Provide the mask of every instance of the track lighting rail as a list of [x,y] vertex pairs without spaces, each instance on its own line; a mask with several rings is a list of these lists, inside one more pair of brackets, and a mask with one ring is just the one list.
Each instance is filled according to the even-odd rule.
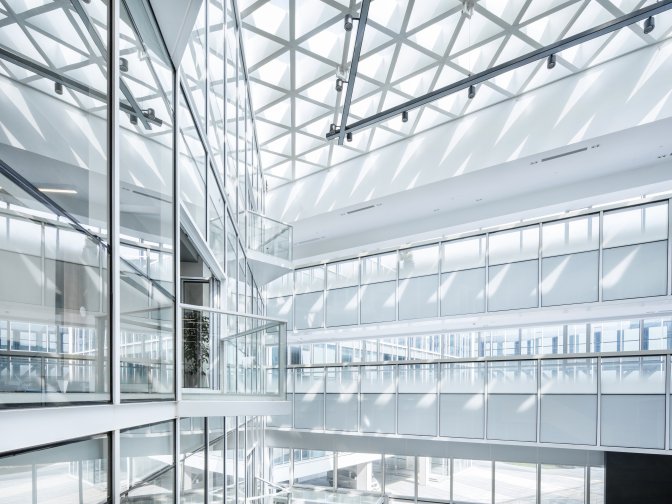
[[[353,60],[351,75],[343,108],[341,127],[330,131],[326,135],[327,141],[338,137],[338,142],[341,146],[347,133],[353,133],[400,115],[404,111],[413,110],[444,97],[479,84],[495,77],[539,60],[545,59],[562,51],[623,28],[640,21],[647,20],[653,16],[672,9],[672,0],[663,0],[625,15],[541,48],[504,63],[495,66],[456,82],[348,125],[347,122],[361,44],[359,37],[361,31],[363,38],[363,28],[366,18],[361,22],[357,32],[359,44],[355,46],[356,54]],[[362,11],[367,15],[369,2],[365,0],[362,5]]]

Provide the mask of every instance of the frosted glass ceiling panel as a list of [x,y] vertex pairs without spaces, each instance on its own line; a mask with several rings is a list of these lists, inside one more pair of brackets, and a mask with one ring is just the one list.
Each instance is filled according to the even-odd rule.
[[[556,68],[550,71],[542,61],[523,67],[480,85],[475,99],[467,101],[465,95],[453,96],[413,112],[409,123],[390,121],[366,132],[356,132],[352,143],[342,147],[326,142],[324,136],[332,122],[339,125],[347,84],[340,93],[335,90],[336,77],[348,80],[358,21],[349,33],[343,29],[343,19],[346,12],[358,17],[362,2],[272,0],[268,2],[244,2],[240,4],[243,35],[261,149],[270,155],[261,167],[270,175],[278,167],[290,163],[289,169],[281,169],[291,177],[276,181],[278,185],[329,167],[461,116],[552,82],[672,36],[672,12],[656,15],[656,30],[645,36],[640,23],[558,54]],[[464,14],[462,0],[386,0],[371,2],[350,112],[350,123],[445,86],[564,38],[654,3],[650,0],[478,0],[470,17]],[[300,134],[302,142],[276,143],[278,137]],[[312,164],[311,170],[298,169],[299,162]]]

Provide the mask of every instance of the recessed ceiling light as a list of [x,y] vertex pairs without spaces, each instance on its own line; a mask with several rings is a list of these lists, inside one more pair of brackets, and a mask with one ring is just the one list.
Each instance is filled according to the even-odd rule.
[[53,188],[38,188],[39,191],[43,193],[57,194],[61,194],[76,195],[77,191],[73,189]]

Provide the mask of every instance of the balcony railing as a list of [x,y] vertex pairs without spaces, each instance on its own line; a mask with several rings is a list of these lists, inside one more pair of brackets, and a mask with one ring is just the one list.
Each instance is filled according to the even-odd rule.
[[293,230],[292,226],[251,211],[247,211],[247,249],[273,256],[280,259],[288,261],[292,261],[293,235]]
[[614,449],[669,450],[670,400],[670,352],[621,352],[617,354],[577,354],[569,356],[541,356],[446,360],[439,362],[360,364],[291,367],[288,388],[293,405],[293,417],[270,417],[269,426],[309,430],[365,433],[547,445],[578,445]]
[[181,305],[182,321],[183,367],[183,387],[185,394],[209,394],[231,396],[259,396],[282,399],[286,398],[286,323],[279,320],[190,305]]

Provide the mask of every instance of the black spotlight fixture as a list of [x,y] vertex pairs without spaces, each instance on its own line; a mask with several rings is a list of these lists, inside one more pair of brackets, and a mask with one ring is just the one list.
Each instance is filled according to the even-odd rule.
[[649,16],[645,21],[643,30],[644,34],[648,34],[652,32],[655,28],[655,20],[653,16]]
[[54,90],[56,94],[61,95],[63,95],[64,90],[63,88],[63,84],[59,82],[55,82],[54,86]]
[[549,69],[553,69],[556,65],[557,59],[555,54],[551,54],[548,56],[547,63],[547,68]]
[[348,81],[344,81],[343,79],[339,78],[337,78],[336,81],[335,88],[337,92],[341,92],[343,89],[343,85],[344,83],[348,83]]
[[119,68],[121,72],[128,72],[129,68],[128,64],[128,60],[126,58],[120,57],[119,60]]
[[137,125],[138,123],[138,119],[136,115],[132,114],[129,115],[130,121],[130,123],[133,125]]
[[348,142],[352,142],[353,136],[352,132],[347,132],[346,135],[346,139]]
[[352,31],[353,25],[353,21],[355,20],[359,20],[359,18],[358,17],[354,17],[350,14],[346,14],[344,18],[344,29],[348,32]]
[[476,95],[476,89],[474,85],[470,85],[468,91],[468,97],[469,99],[473,99]]
[[143,116],[144,114],[146,118],[153,120],[156,118],[155,114],[155,110],[152,108],[148,108],[145,110],[143,110]]
[[329,133],[332,134],[336,132],[336,125],[333,123],[331,123],[329,127]]
[[403,124],[404,123],[408,122],[408,117],[409,119],[408,112],[409,111],[402,111],[402,116],[401,116]]

